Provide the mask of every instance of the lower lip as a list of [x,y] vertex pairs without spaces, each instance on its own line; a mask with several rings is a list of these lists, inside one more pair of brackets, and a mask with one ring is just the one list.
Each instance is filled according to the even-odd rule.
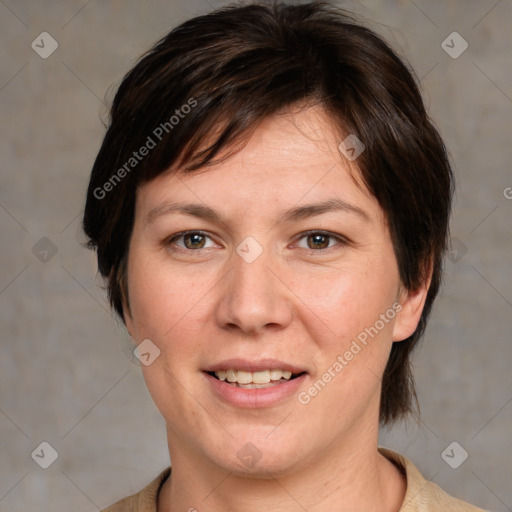
[[295,394],[300,386],[303,384],[307,376],[306,373],[299,376],[286,382],[264,388],[256,389],[246,389],[237,387],[220,380],[205,372],[203,372],[216,395],[225,401],[237,407],[248,408],[254,409],[273,406]]

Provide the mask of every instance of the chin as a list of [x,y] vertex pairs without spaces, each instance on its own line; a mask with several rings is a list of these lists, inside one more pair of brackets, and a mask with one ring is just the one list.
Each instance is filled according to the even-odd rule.
[[270,429],[266,428],[263,435],[247,436],[233,439],[228,451],[230,455],[226,458],[226,453],[218,453],[216,457],[218,464],[235,475],[241,477],[264,479],[281,476],[285,476],[293,472],[297,468],[303,443],[298,439],[293,439],[290,435],[285,439],[281,438],[272,440],[268,439]]
[[263,457],[251,467],[250,465],[240,462],[238,459],[226,461],[225,469],[231,472],[233,476],[244,478],[249,478],[266,480],[285,477],[296,471],[296,464],[283,456],[276,454],[269,458]]

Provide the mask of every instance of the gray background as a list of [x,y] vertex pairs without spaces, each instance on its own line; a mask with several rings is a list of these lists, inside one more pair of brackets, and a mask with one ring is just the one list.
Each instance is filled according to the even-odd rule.
[[[90,170],[104,132],[105,106],[122,77],[143,51],[181,21],[225,3],[212,0],[165,1],[57,0],[49,2],[0,0],[0,55],[1,154],[0,219],[1,249],[0,290],[1,339],[0,354],[0,511],[93,511],[141,488],[169,463],[163,422],[144,385],[139,367],[130,355],[130,340],[109,312],[96,272],[95,255],[80,246],[79,220]],[[381,444],[399,450],[414,461],[424,475],[452,494],[492,511],[512,510],[512,345],[510,338],[512,307],[511,239],[512,179],[510,168],[512,145],[512,31],[512,5],[510,0],[449,1],[371,0],[345,4],[363,14],[413,64],[421,81],[425,101],[450,150],[459,184],[452,224],[455,251],[447,262],[445,285],[414,365],[423,417],[419,428],[413,421],[382,433]],[[41,469],[30,455],[43,440],[51,444],[60,455],[48,469]],[[48,31],[60,46],[48,59],[42,59],[30,46],[42,31]],[[458,469],[450,468],[440,454],[454,440],[470,454]],[[455,30],[469,43],[469,48],[455,60],[440,45]],[[461,449],[456,446],[452,460],[460,458]]]

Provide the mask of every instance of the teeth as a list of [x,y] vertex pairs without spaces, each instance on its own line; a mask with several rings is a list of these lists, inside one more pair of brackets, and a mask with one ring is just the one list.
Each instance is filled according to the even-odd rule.
[[[252,372],[252,382],[256,384],[265,384],[269,383],[272,379],[272,373],[270,370],[254,372]],[[274,380],[278,380],[282,377],[279,376],[279,378],[274,377],[273,381]],[[281,372],[276,372],[279,373],[283,373]]]
[[236,381],[240,384],[248,384],[252,382],[253,381],[253,377],[251,372],[239,371],[235,373],[236,379]]
[[292,372],[279,370],[267,370],[255,372],[250,372],[239,370],[230,369],[217,371],[216,370],[215,374],[219,380],[224,381],[226,380],[231,383],[248,384],[254,383],[255,384],[267,384],[272,382],[270,381],[279,381],[283,378],[288,380],[292,377]]

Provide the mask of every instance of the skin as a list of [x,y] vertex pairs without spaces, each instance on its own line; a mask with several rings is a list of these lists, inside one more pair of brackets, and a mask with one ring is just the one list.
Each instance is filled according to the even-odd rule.
[[[358,169],[341,157],[337,147],[341,140],[323,110],[310,107],[270,117],[261,124],[244,148],[224,162],[197,174],[167,173],[142,186],[137,192],[135,222],[128,256],[128,289],[130,309],[125,308],[126,326],[137,344],[148,338],[162,351],[152,364],[141,367],[151,396],[165,419],[173,470],[159,494],[159,512],[195,511],[342,511],[365,510],[399,511],[407,484],[395,466],[378,452],[378,421],[381,380],[392,344],[412,335],[420,318],[429,283],[416,291],[403,290],[385,217],[375,198],[353,181]],[[235,356],[250,359],[273,357],[306,369],[308,375],[300,391],[308,390],[349,347],[352,341],[398,301],[403,309],[305,406],[294,395],[275,406],[252,410],[236,407],[217,398],[201,371],[206,366]],[[364,211],[367,218],[349,211],[333,211],[287,223],[277,223],[278,216],[290,208],[333,198],[341,199]],[[148,218],[149,213],[167,201],[194,203],[210,206],[224,217],[223,223],[174,212]],[[235,250],[248,235],[257,240],[264,252],[249,264]],[[248,442],[256,446],[262,457],[253,467],[243,466],[236,453]],[[169,239],[185,230],[202,230],[207,237]],[[302,234],[308,230],[326,230],[334,236],[318,239]]]

